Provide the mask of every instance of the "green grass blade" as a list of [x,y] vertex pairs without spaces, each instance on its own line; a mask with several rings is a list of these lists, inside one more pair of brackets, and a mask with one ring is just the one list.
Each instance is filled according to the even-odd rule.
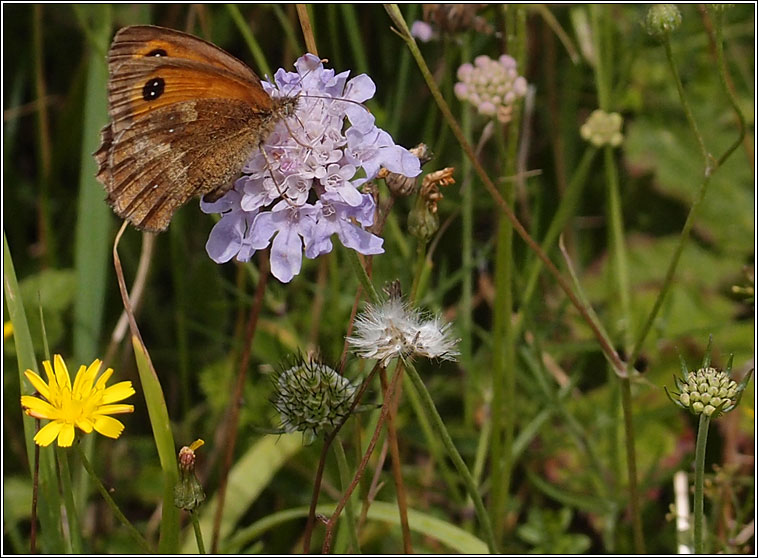
[[139,340],[133,337],[132,341],[141,383],[145,399],[164,478],[163,505],[161,524],[161,530],[158,553],[174,553],[178,550],[179,538],[179,511],[174,505],[174,487],[178,480],[177,455],[170,422],[162,388],[148,355],[143,349]]
[[[8,314],[14,329],[13,337],[15,342],[21,395],[34,393],[23,373],[28,369],[38,372],[32,340],[19,289],[18,283],[12,258],[5,234],[3,231],[3,284]],[[41,552],[52,552],[56,549],[63,549],[64,541],[60,530],[61,522],[60,516],[61,504],[53,456],[53,448],[41,448],[39,454],[40,459],[39,476],[39,496],[37,510],[41,529],[39,543]],[[35,420],[23,414],[23,422],[29,470],[33,471],[35,446],[33,439],[35,432]]]

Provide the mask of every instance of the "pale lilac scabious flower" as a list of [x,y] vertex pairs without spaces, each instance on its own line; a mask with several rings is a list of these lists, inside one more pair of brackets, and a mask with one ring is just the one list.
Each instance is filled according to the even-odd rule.
[[510,121],[513,104],[527,93],[527,83],[525,78],[518,75],[515,59],[507,55],[501,55],[496,61],[485,55],[480,55],[474,60],[474,64],[466,63],[460,66],[457,72],[458,81],[454,87],[454,92],[460,100],[468,101],[476,107],[480,114],[487,116],[493,116],[503,123]]
[[325,69],[319,58],[307,53],[295,62],[296,72],[276,71],[273,83],[263,81],[263,88],[273,97],[300,96],[294,116],[280,122],[259,149],[255,151],[243,168],[243,175],[229,192],[213,203],[201,202],[201,209],[207,213],[222,213],[221,219],[214,227],[205,246],[209,256],[219,264],[231,260],[248,261],[256,251],[271,246],[271,273],[281,281],[287,283],[301,270],[303,250],[310,259],[332,251],[331,237],[335,234],[345,246],[366,255],[383,254],[383,240],[365,229],[374,222],[375,204],[372,197],[359,191],[358,186],[376,177],[381,167],[412,178],[420,173],[419,159],[404,148],[396,145],[389,134],[375,126],[373,115],[360,104],[374,96],[376,86],[366,74],[348,80],[348,71],[337,74],[333,69]]
[[456,348],[458,340],[450,336],[449,331],[451,324],[444,324],[438,316],[429,317],[416,310],[409,308],[399,299],[393,297],[380,305],[369,305],[365,311],[356,318],[354,334],[346,339],[355,353],[364,358],[379,360],[384,367],[395,357],[409,358],[417,356],[447,360],[455,360],[459,353]]
[[422,42],[428,42],[437,37],[437,34],[429,23],[421,20],[417,20],[413,22],[410,31],[412,36]]

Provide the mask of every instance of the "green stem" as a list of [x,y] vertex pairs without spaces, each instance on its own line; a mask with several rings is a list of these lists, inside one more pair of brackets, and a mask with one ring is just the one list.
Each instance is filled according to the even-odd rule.
[[718,160],[717,165],[719,168],[737,148],[743,141],[746,133],[745,118],[741,110],[733,92],[729,85],[726,73],[726,67],[723,55],[722,16],[720,12],[715,19],[716,43],[717,65],[719,69],[719,75],[722,86],[738,118],[740,131],[738,137],[735,141]]
[[704,543],[703,536],[703,518],[704,504],[703,491],[706,447],[710,418],[704,414],[700,414],[696,446],[695,469],[694,506],[694,548],[696,554],[703,554]]
[[353,250],[347,248],[348,259],[354,272],[359,280],[364,290],[367,294],[372,302],[373,303],[377,303],[381,300],[362,263],[357,253]]
[[667,58],[677,89],[685,115],[690,126],[697,141],[702,157],[706,164],[706,177],[714,170],[711,166],[712,162],[712,157],[709,153],[706,147],[702,136],[700,133],[689,104],[684,93],[684,89],[674,59],[668,34],[664,34],[663,42]]
[[474,503],[477,516],[485,532],[485,536],[490,552],[495,553],[499,552],[490,521],[477,487],[465,463],[460,455],[435,406],[430,394],[412,363],[406,360],[402,359],[409,377],[413,383],[420,396],[421,402],[428,417],[438,433],[466,488]]
[[202,531],[200,527],[198,515],[194,509],[189,512],[198,548],[198,554],[206,554],[205,550],[203,538]]
[[144,538],[123,514],[100,480],[86,456],[77,443],[76,449],[83,466],[87,471],[96,487],[116,517],[126,528],[128,533],[139,545],[144,551],[151,554],[155,552]]
[[638,554],[645,554],[645,544],[640,513],[639,496],[637,481],[637,469],[636,465],[635,440],[631,391],[631,381],[629,377],[621,378],[622,407],[624,419],[625,437],[630,505],[633,523],[633,532],[635,545],[635,549]]
[[[350,471],[345,452],[340,436],[336,436],[333,446],[338,468],[341,486],[343,491],[347,489],[350,483]],[[352,501],[352,496],[346,500],[345,507],[345,516],[353,554],[361,554]]]
[[71,551],[75,554],[80,554],[84,553],[81,535],[81,530],[78,513],[76,508],[68,458],[68,452],[62,448],[56,447],[55,452],[60,471],[61,490],[66,511],[66,516],[68,527],[69,541],[71,545]]

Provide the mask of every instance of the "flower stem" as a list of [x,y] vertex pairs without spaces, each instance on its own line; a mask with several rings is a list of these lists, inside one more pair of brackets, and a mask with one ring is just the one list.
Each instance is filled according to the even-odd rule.
[[450,457],[463,480],[467,490],[473,501],[477,516],[485,532],[486,539],[490,552],[495,553],[499,552],[490,521],[478,490],[468,469],[453,442],[440,416],[428,391],[413,364],[403,359],[408,375],[421,397],[422,404],[436,429]]
[[334,530],[338,519],[347,501],[359,483],[369,459],[372,454],[377,442],[388,413],[389,413],[397,384],[402,374],[402,361],[398,361],[397,367],[388,387],[377,424],[372,437],[350,484],[340,500],[337,504],[333,513],[326,524],[326,531],[322,547],[322,553],[325,554],[330,551]]
[[[409,554],[413,553],[411,542],[407,510],[407,497],[403,480],[395,420],[398,398],[401,390],[398,387],[397,394],[392,401],[388,402],[390,409],[387,415],[386,423],[387,427],[387,438],[392,460],[391,466],[396,490],[398,509],[403,539],[403,543],[404,553]],[[385,368],[380,368],[380,379],[384,396],[386,399],[388,388],[388,380]],[[398,373],[402,374],[402,370]]]
[[100,480],[79,444],[76,444],[76,449],[83,466],[86,470],[98,490],[116,517],[126,528],[128,533],[139,545],[144,551],[151,554],[155,552],[144,538],[123,514]]
[[194,509],[189,512],[194,531],[195,536],[198,548],[198,554],[205,554],[205,550],[203,538],[202,533],[199,522],[198,515]]
[[[334,452],[338,467],[341,486],[341,490],[346,490],[349,484],[349,468],[344,448],[341,439],[337,436],[334,444]],[[352,499],[348,498],[345,505],[347,526],[352,546],[352,554],[360,553],[360,548],[356,525],[355,516],[352,504]]]
[[701,413],[699,422],[696,446],[695,469],[694,506],[694,546],[696,554],[703,554],[704,541],[703,540],[703,517],[704,513],[703,492],[705,461],[705,456],[710,417]]
[[239,366],[235,388],[231,401],[225,436],[225,454],[218,491],[218,501],[214,518],[211,552],[215,554],[218,550],[220,531],[229,473],[231,469],[238,432],[239,417],[243,391],[249,363],[253,340],[257,326],[258,319],[262,308],[266,285],[269,274],[268,251],[262,251],[260,259],[261,275],[256,289],[254,301],[251,307],[243,345],[243,351]]
[[633,415],[631,391],[631,381],[629,377],[620,378],[621,383],[622,405],[624,420],[626,450],[630,508],[633,524],[633,533],[635,545],[635,549],[638,554],[644,554],[645,550],[644,537],[642,528],[641,513],[639,502],[639,494],[637,482],[637,475],[635,445],[635,438],[633,422]]
[[71,551],[75,554],[83,554],[83,550],[79,518],[74,499],[74,494],[68,458],[68,453],[64,448],[56,447],[55,452],[60,471],[61,491],[63,498],[68,526],[69,541],[71,545]]
[[315,522],[315,515],[319,497],[322,477],[326,461],[326,455],[331,444],[349,417],[352,415],[355,408],[360,401],[367,388],[379,367],[378,363],[364,380],[354,396],[354,398],[350,408],[341,421],[330,434],[326,436],[319,461],[315,479],[310,508],[303,536],[303,553],[307,554],[310,553],[310,545],[313,529]]

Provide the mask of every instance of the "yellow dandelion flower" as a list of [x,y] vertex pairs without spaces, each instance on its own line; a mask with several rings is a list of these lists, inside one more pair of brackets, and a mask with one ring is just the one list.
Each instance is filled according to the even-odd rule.
[[26,377],[38,392],[35,396],[27,395],[21,396],[21,405],[27,415],[37,418],[51,420],[34,436],[34,441],[41,446],[48,446],[57,438],[59,447],[68,447],[72,445],[76,427],[88,434],[94,430],[107,437],[118,438],[124,429],[124,424],[109,415],[133,412],[135,406],[115,403],[129,397],[135,393],[130,381],[119,382],[109,387],[104,386],[113,373],[113,369],[109,368],[95,381],[98,372],[102,363],[97,359],[88,367],[82,365],[79,369],[72,386],[69,374],[62,356],[55,354],[53,367],[49,361],[42,362],[48,379],[47,383],[37,374],[31,370],[25,370]]

